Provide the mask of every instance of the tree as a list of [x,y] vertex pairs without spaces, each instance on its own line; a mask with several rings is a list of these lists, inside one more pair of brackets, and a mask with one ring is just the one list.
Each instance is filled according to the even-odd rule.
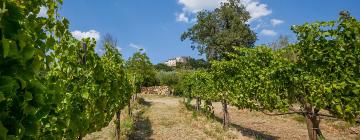
[[198,50],[200,54],[206,54],[207,60],[216,60],[227,59],[226,54],[230,52],[234,52],[233,46],[242,47],[253,47],[256,40],[256,36],[254,32],[250,29],[249,24],[247,23],[250,18],[249,12],[245,10],[245,7],[241,4],[239,0],[229,0],[226,2],[222,3],[220,8],[217,8],[213,11],[202,11],[198,12],[197,19],[197,23],[187,30],[189,31],[183,33],[181,37],[182,41],[189,39],[192,43],[192,48]]
[[142,86],[152,86],[156,84],[156,80],[155,77],[156,73],[154,68],[150,60],[146,54],[147,53],[141,53],[141,50],[135,53],[134,53],[132,57],[130,57],[126,63],[126,67],[131,77],[129,78],[133,78],[136,92],[140,92]]
[[274,42],[269,45],[269,47],[273,49],[274,50],[276,50],[288,47],[290,45],[289,38],[291,37],[280,35],[278,39]]
[[[114,52],[120,52],[117,50],[112,50],[112,49],[116,49],[118,44],[118,42],[111,34],[107,33],[102,37],[102,46],[104,50],[105,48],[105,51],[110,49],[111,48],[111,51]],[[116,55],[118,55],[117,53]]]
[[159,71],[163,71],[167,72],[175,70],[173,68],[166,65],[162,63],[160,63],[156,65],[155,64],[154,68]]
[[190,58],[188,61],[188,63],[191,67],[193,69],[209,69],[210,67],[210,63],[208,62],[203,59],[198,59]]
[[186,62],[182,63],[177,63],[176,68],[179,69],[197,70],[198,69],[209,69],[210,67],[210,63],[202,59],[198,59],[192,58],[190,57]]

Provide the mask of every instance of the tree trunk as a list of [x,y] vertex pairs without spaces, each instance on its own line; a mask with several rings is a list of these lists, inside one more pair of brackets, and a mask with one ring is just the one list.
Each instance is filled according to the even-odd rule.
[[305,110],[307,113],[305,115],[306,121],[308,132],[309,139],[312,140],[324,139],[324,136],[323,136],[319,126],[320,124],[320,117],[318,115],[319,109],[317,109],[309,105],[307,105],[305,106]]
[[214,113],[214,108],[211,101],[207,100],[205,102],[207,108],[208,114],[209,112],[211,116],[212,116],[216,115]]
[[128,116],[132,117],[130,116],[132,116],[131,106],[131,102],[129,100],[128,107]]
[[200,98],[198,97],[196,97],[196,111],[200,111],[200,106],[201,102],[200,104]]
[[121,129],[120,126],[120,120],[121,110],[119,110],[116,114],[116,121],[115,128],[116,126],[115,134],[115,138],[116,140],[120,140],[121,133],[119,132],[121,132],[120,129]]
[[223,129],[228,129],[229,127],[229,121],[230,123],[228,109],[227,102],[228,101],[224,100],[222,101],[223,109]]

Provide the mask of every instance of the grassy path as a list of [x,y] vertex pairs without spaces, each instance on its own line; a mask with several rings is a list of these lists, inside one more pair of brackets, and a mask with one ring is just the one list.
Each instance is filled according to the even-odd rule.
[[143,115],[135,125],[135,132],[131,135],[130,139],[147,139],[164,140],[168,139],[175,140],[212,139],[243,139],[242,136],[235,133],[233,131],[225,132],[221,129],[221,124],[215,121],[211,121],[201,116],[194,116],[192,112],[188,111],[180,102],[181,98],[172,97],[150,96],[145,96],[146,103],[149,107]]
[[[282,116],[269,116],[259,112],[254,112],[247,110],[239,110],[233,107],[229,107],[231,126],[230,130],[226,131],[223,130],[221,124],[221,103],[214,103],[215,111],[215,119],[208,119],[204,116],[188,110],[183,103],[181,103],[182,98],[174,97],[151,95],[142,95],[141,108],[134,111],[135,119],[133,129],[126,139],[124,135],[122,139],[147,140],[201,140],[224,139],[238,139],[242,140],[253,139],[285,140],[289,139],[304,140],[308,139],[307,134],[306,125],[301,116],[292,115]],[[354,127],[344,126],[341,121],[333,121],[331,122],[323,120],[321,127],[326,138],[332,140],[353,139],[355,140],[360,139],[360,127],[358,126]],[[111,122],[108,127],[106,127],[101,131],[90,134],[83,139],[87,140],[113,140],[114,131],[114,126]]]

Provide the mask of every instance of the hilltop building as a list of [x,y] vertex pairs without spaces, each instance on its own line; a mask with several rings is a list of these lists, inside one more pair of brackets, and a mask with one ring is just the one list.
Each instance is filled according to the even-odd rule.
[[190,58],[191,57],[180,56],[182,57],[178,57],[171,59],[167,60],[169,61],[164,62],[164,64],[170,67],[175,67],[177,63],[186,63]]

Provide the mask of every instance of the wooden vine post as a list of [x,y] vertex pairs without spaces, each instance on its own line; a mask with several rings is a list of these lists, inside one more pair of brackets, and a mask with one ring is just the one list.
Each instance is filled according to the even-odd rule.
[[121,126],[120,128],[121,124],[120,126],[121,122],[120,124],[121,119],[120,121],[121,110],[118,110],[116,114],[115,129],[115,138],[116,140],[120,140],[121,134]]

